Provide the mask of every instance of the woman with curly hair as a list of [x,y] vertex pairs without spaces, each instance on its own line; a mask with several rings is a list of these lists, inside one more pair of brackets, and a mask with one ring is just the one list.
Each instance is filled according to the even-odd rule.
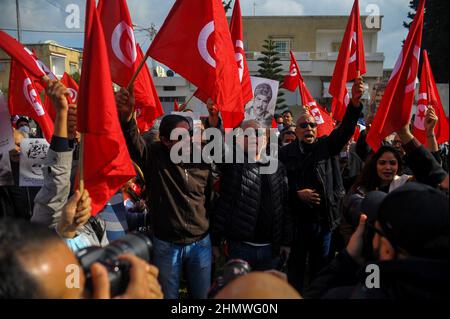
[[364,198],[367,193],[377,190],[388,193],[412,180],[414,177],[403,173],[403,168],[401,156],[398,150],[391,146],[383,146],[368,159],[361,174],[344,199],[342,207],[342,217],[340,229],[341,233],[346,243],[355,229],[353,211],[352,207],[355,207],[355,203]]

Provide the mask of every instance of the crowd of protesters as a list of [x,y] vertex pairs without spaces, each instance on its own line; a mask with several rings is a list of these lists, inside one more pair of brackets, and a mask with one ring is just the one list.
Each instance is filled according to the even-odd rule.
[[[366,128],[355,142],[352,137],[363,110],[361,98],[365,87],[360,77],[352,87],[352,97],[343,120],[328,136],[317,138],[317,121],[305,108],[295,121],[290,110],[275,118],[279,131],[277,167],[273,173],[262,174],[268,141],[260,122],[253,120],[242,121],[240,129],[254,133],[239,136],[231,148],[243,150],[243,163],[216,163],[203,160],[199,163],[174,163],[170,155],[172,148],[183,141],[170,138],[174,129],[194,130],[191,118],[173,114],[162,117],[158,130],[140,134],[135,119],[133,94],[123,88],[116,92],[116,103],[123,134],[137,175],[119,190],[96,217],[91,216],[91,201],[88,190],[79,191],[75,180],[78,164],[79,137],[76,131],[76,105],[69,105],[65,97],[65,87],[59,82],[51,82],[46,91],[57,111],[52,139],[43,168],[44,183],[41,188],[18,187],[20,142],[31,135],[30,124],[25,117],[15,122],[14,139],[16,147],[9,153],[15,186],[0,186],[0,298],[111,298],[108,273],[104,265],[95,262],[89,270],[92,283],[89,296],[84,288],[87,274],[81,274],[81,284],[75,288],[66,286],[66,265],[79,263],[74,254],[92,246],[104,246],[132,231],[144,233],[151,238],[153,249],[150,263],[129,253],[120,257],[131,265],[129,283],[121,298],[180,298],[180,291],[186,284],[189,298],[200,299],[211,296],[211,287],[217,286],[218,274],[233,262],[243,269],[241,275],[223,284],[216,297],[225,298],[448,298],[448,259],[449,227],[448,188],[448,146],[438,146],[433,133],[437,118],[431,107],[426,115],[425,124],[428,135],[428,148],[417,141],[406,126],[374,152],[365,142],[371,121],[366,116]],[[223,129],[218,109],[209,99],[207,106],[209,115],[201,127]],[[372,290],[367,287],[366,265],[375,265],[380,269],[378,286]]]

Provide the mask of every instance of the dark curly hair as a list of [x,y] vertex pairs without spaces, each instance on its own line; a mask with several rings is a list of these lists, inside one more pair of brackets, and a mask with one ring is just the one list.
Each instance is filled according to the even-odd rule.
[[368,192],[376,190],[376,188],[380,186],[380,179],[377,173],[377,164],[378,160],[382,157],[382,155],[389,152],[393,154],[397,160],[398,164],[398,168],[397,175],[401,175],[403,172],[403,167],[401,155],[394,147],[387,145],[383,145],[378,151],[368,158],[365,164],[362,172],[353,186],[351,191],[355,191],[360,187],[364,192]]

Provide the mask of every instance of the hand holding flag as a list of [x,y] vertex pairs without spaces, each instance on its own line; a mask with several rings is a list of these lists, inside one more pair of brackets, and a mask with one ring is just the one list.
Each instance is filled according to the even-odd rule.
[[424,126],[425,126],[425,130],[428,136],[436,134],[434,132],[436,125],[438,121],[438,118],[435,111],[434,112],[434,108],[430,105],[427,110],[425,117]]
[[347,25],[338,56],[329,89],[329,93],[333,96],[332,109],[332,114],[335,119],[339,121],[342,121],[347,106],[350,101],[346,86],[347,82],[358,78],[366,73],[365,51],[364,48],[363,36],[359,8],[359,1],[355,0]]
[[355,79],[354,84],[352,87],[352,95],[351,102],[352,106],[357,107],[359,107],[361,98],[364,93],[365,90],[363,78],[360,76]]
[[424,17],[425,0],[420,0],[416,14],[407,37],[388,83],[385,93],[382,99],[371,128],[367,136],[367,143],[373,150],[377,151],[385,137],[399,130],[410,122],[415,91],[415,84],[418,71]]

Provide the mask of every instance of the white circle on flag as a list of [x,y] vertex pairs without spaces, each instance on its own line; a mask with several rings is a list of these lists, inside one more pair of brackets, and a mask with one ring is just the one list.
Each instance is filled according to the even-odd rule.
[[77,99],[78,94],[77,91],[71,88],[67,88],[67,89],[69,93],[69,95],[73,103],[75,103]]
[[30,78],[26,78],[24,81],[23,86],[23,93],[26,99],[33,108],[38,116],[42,116],[46,113],[45,112],[42,105],[37,99],[37,94],[35,90],[32,86],[32,82]]
[[216,67],[216,62],[213,57],[212,57],[208,51],[207,47],[207,43],[209,38],[214,31],[214,21],[210,21],[212,22],[207,23],[200,32],[197,44],[199,52],[201,56],[208,64],[214,68]]
[[[137,58],[136,44],[134,35],[133,30],[130,26],[123,21],[121,21],[114,29],[111,39],[111,43],[113,51],[116,57],[125,65],[130,68],[135,62]],[[126,55],[122,50],[121,45],[121,41],[122,35],[126,35],[126,45],[125,43]]]

